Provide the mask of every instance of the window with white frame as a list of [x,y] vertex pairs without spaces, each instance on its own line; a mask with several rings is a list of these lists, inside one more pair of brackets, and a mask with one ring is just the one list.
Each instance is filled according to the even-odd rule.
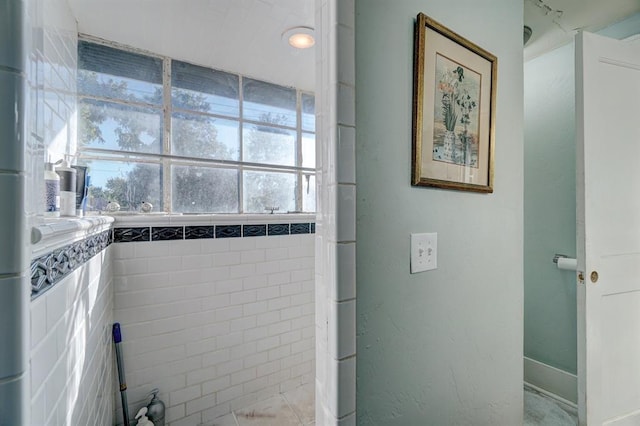
[[180,213],[263,213],[276,209],[280,212],[315,212],[315,115],[313,94],[243,76],[154,55],[81,39],[78,43],[78,163],[89,167],[91,182],[88,209],[103,210],[109,201],[117,201],[123,210],[136,211],[144,201],[154,204],[153,210]]

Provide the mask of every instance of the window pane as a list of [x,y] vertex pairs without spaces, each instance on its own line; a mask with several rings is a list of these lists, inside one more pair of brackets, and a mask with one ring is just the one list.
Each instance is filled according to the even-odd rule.
[[274,207],[279,208],[279,212],[295,211],[295,195],[296,179],[294,174],[286,173],[247,171],[243,174],[244,211],[247,213],[264,213],[266,208],[270,208]]
[[291,127],[296,127],[296,90],[252,79],[243,78],[243,115],[245,119]]
[[115,201],[119,203],[122,211],[139,211],[141,203],[148,202],[153,205],[153,211],[162,211],[161,169],[159,164],[138,163],[115,161],[78,159],[78,164],[88,166],[88,173],[91,180],[87,205],[87,211],[104,211],[108,202]]
[[305,212],[316,212],[316,186],[315,175],[303,174],[302,177],[302,210]]
[[239,123],[234,120],[226,120],[203,115],[180,113],[174,113],[172,117],[172,154],[200,158],[238,160],[240,151],[239,132]]
[[238,117],[239,113],[239,77],[235,75],[178,61],[172,61],[172,74],[171,78],[172,88],[172,105],[177,108]]
[[162,60],[160,59],[133,53],[83,41],[78,41],[78,89],[80,93],[125,100],[141,101],[156,104],[162,104]]
[[315,138],[315,134],[303,133],[302,136],[302,167],[316,168],[316,155]]
[[296,135],[295,131],[291,131],[279,128],[257,125],[245,124],[243,128],[243,151],[244,161],[250,162],[281,165],[294,166],[296,161],[296,145],[295,143]]
[[81,99],[78,103],[79,112],[78,139],[81,148],[90,147],[148,153],[160,153],[162,144],[162,116],[160,110],[149,108],[143,108],[120,104],[87,99]]
[[234,169],[226,169],[190,166],[172,166],[172,203],[174,212],[191,213],[238,213],[238,171]]
[[312,95],[303,93],[301,96],[302,110],[302,129],[308,131],[315,132],[315,97]]

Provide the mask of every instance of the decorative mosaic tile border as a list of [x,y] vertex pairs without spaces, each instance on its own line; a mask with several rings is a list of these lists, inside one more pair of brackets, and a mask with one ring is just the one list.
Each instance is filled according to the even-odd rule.
[[284,224],[227,225],[191,226],[164,226],[156,227],[152,226],[138,227],[116,227],[113,231],[113,242],[117,243],[130,242],[179,240],[223,238],[232,238],[285,235],[310,234],[315,234],[315,223],[286,223]]
[[80,266],[109,246],[113,241],[111,230],[107,230],[96,234],[54,250],[31,261],[31,296],[32,300],[45,292],[58,282]]

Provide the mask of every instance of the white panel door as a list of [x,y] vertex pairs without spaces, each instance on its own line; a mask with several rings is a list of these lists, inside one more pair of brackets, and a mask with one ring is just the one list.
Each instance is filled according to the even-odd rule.
[[576,37],[577,211],[578,301],[578,396],[580,425],[640,425],[640,42],[619,41],[583,32]]

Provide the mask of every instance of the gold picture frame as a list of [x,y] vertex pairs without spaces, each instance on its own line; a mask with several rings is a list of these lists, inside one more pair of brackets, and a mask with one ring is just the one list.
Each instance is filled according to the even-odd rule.
[[412,156],[412,185],[488,193],[493,193],[495,134],[495,108],[497,73],[497,57],[433,20],[421,12],[417,17],[415,34]]

